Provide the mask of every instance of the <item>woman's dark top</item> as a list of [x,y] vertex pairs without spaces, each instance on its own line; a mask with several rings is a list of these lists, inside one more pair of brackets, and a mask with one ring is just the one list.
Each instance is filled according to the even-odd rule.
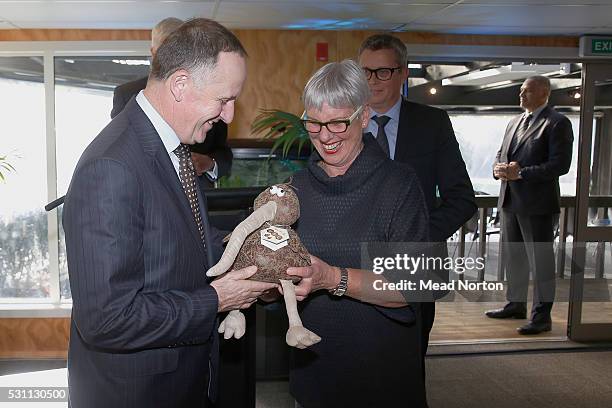
[[[305,350],[294,350],[290,375],[290,392],[304,408],[415,407],[425,406],[425,390],[422,374],[418,306],[414,305],[397,309],[380,307],[358,301],[347,296],[337,298],[324,291],[317,291],[300,304],[300,313],[304,326],[322,337],[321,342]],[[428,240],[428,223],[426,209],[416,174],[407,165],[395,162],[386,157],[372,136],[368,134],[364,138],[364,148],[344,175],[330,178],[317,163],[322,159],[315,150],[306,168],[295,174],[292,184],[296,187],[300,202],[301,213],[296,230],[308,251],[334,267],[361,268],[361,242],[424,242]]]

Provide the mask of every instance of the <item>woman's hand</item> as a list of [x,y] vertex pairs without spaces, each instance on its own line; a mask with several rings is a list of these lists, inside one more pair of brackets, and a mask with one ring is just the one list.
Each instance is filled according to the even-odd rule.
[[331,266],[322,260],[310,254],[311,261],[311,265],[306,267],[291,267],[287,269],[287,274],[303,278],[296,287],[295,291],[297,300],[302,301],[312,292],[323,289],[328,290],[334,289],[340,281],[340,271],[338,267]]

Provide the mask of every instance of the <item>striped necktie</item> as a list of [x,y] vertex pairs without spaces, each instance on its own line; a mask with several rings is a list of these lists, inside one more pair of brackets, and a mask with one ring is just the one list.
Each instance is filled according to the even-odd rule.
[[508,152],[512,153],[521,139],[522,139],[527,132],[533,117],[532,113],[527,115],[523,117],[523,118],[511,140]]

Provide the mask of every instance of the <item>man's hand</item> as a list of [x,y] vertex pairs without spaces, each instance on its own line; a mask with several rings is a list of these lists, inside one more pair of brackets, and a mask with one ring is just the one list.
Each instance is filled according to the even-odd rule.
[[495,177],[504,181],[507,181],[507,172],[508,164],[504,163],[498,163],[494,165],[493,173]]
[[248,308],[267,290],[279,287],[279,284],[246,280],[257,272],[257,266],[250,266],[239,270],[233,270],[214,280],[211,285],[216,291],[219,299],[218,306],[218,312]]
[[518,162],[514,161],[508,164],[506,172],[506,179],[512,181],[520,179],[519,172],[521,168]]
[[193,162],[197,176],[201,176],[204,173],[213,169],[214,167],[214,160],[210,156],[203,154],[192,152],[191,154]]
[[298,301],[302,301],[312,292],[322,289],[330,290],[336,288],[340,280],[340,272],[339,268],[331,266],[315,256],[310,255],[311,261],[311,265],[306,267],[291,267],[287,269],[287,274],[303,278],[295,288],[296,298]]

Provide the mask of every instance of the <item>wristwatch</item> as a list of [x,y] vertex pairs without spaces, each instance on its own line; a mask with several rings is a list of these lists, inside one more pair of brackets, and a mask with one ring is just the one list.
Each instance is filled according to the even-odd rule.
[[343,267],[339,267],[341,275],[340,281],[336,287],[336,288],[330,291],[331,294],[335,296],[343,296],[346,292],[348,288],[348,270]]

